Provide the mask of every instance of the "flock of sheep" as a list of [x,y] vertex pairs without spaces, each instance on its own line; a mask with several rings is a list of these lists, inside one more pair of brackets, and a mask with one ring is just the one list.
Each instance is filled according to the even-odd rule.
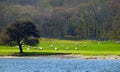
[[[52,45],[51,43],[50,48],[55,48],[53,49],[57,51],[58,49],[58,48],[53,46],[55,45],[53,43]],[[73,49],[78,50],[79,43],[78,45],[77,41],[75,44],[75,48]],[[38,47],[40,48],[34,47],[34,49],[44,50],[43,49],[43,47]],[[64,48],[67,50],[68,50],[71,48],[69,47]],[[83,46],[84,48],[87,47],[85,43]],[[28,45],[27,50],[30,50],[30,46],[29,47]],[[61,46],[63,47],[65,45],[62,44]]]

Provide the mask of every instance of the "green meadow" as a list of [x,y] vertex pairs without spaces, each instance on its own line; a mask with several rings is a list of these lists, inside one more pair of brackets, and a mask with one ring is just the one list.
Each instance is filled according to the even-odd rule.
[[[24,54],[27,55],[44,55],[59,54],[75,54],[90,55],[120,55],[120,43],[118,43],[115,41],[103,41],[87,40],[63,40],[55,39],[51,39],[43,38],[45,39],[40,39],[40,44],[36,46],[30,46],[24,45],[23,48],[23,52],[24,50],[23,56]],[[0,55],[19,55],[19,48],[16,46],[0,46]]]

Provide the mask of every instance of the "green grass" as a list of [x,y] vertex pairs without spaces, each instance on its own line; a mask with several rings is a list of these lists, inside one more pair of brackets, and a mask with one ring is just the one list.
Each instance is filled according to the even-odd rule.
[[[64,40],[54,39],[50,39],[44,38],[46,39],[40,39],[40,44],[37,46],[35,47],[37,48],[31,47],[30,50],[27,50],[27,47],[29,46],[25,45],[24,46],[23,48],[24,54],[21,55],[44,55],[59,54],[76,54],[91,55],[120,55],[120,44],[119,44],[114,41],[103,41],[87,40],[81,40],[77,41],[71,40]],[[0,55],[19,55],[19,48],[17,48],[17,46],[12,47],[8,46],[0,46]],[[75,50],[76,44],[77,42],[78,44],[78,50]],[[44,50],[39,50],[40,47],[44,48],[42,49]],[[53,43],[53,47],[52,48],[50,47]],[[69,47],[69,50],[66,50],[67,47]],[[55,48],[59,48],[58,49],[56,52]],[[86,47],[83,46],[86,45]]]

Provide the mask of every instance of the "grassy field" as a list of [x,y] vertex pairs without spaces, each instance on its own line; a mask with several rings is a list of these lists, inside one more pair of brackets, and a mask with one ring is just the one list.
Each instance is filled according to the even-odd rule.
[[[120,44],[115,41],[103,41],[87,40],[81,40],[77,41],[71,40],[64,40],[54,39],[50,39],[44,38],[46,39],[40,39],[40,44],[37,46],[30,46],[30,48],[28,51],[28,46],[26,45],[23,46],[23,50],[25,53],[23,54],[30,55],[35,55],[40,54],[44,55],[48,54],[46,55],[53,54],[76,54],[91,55],[120,55]],[[12,47],[8,46],[0,46],[0,55],[12,55],[19,54],[19,48],[16,46]],[[55,48],[57,49],[59,50],[55,50]],[[43,50],[40,50],[41,49]]]

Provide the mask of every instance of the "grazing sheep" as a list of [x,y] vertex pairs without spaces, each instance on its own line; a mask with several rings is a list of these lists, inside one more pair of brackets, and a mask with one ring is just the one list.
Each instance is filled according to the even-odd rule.
[[53,44],[49,46],[51,47],[49,48],[53,48],[54,44]]
[[67,47],[66,50],[69,50],[69,47]]
[[41,47],[38,49],[43,50],[43,48]]
[[58,50],[58,48],[55,48],[55,50]]
[[120,41],[115,41],[119,44],[120,44]]
[[29,46],[27,49],[28,50],[30,50]]
[[27,47],[30,48],[30,46]]
[[78,47],[75,47],[75,50],[78,50]]

